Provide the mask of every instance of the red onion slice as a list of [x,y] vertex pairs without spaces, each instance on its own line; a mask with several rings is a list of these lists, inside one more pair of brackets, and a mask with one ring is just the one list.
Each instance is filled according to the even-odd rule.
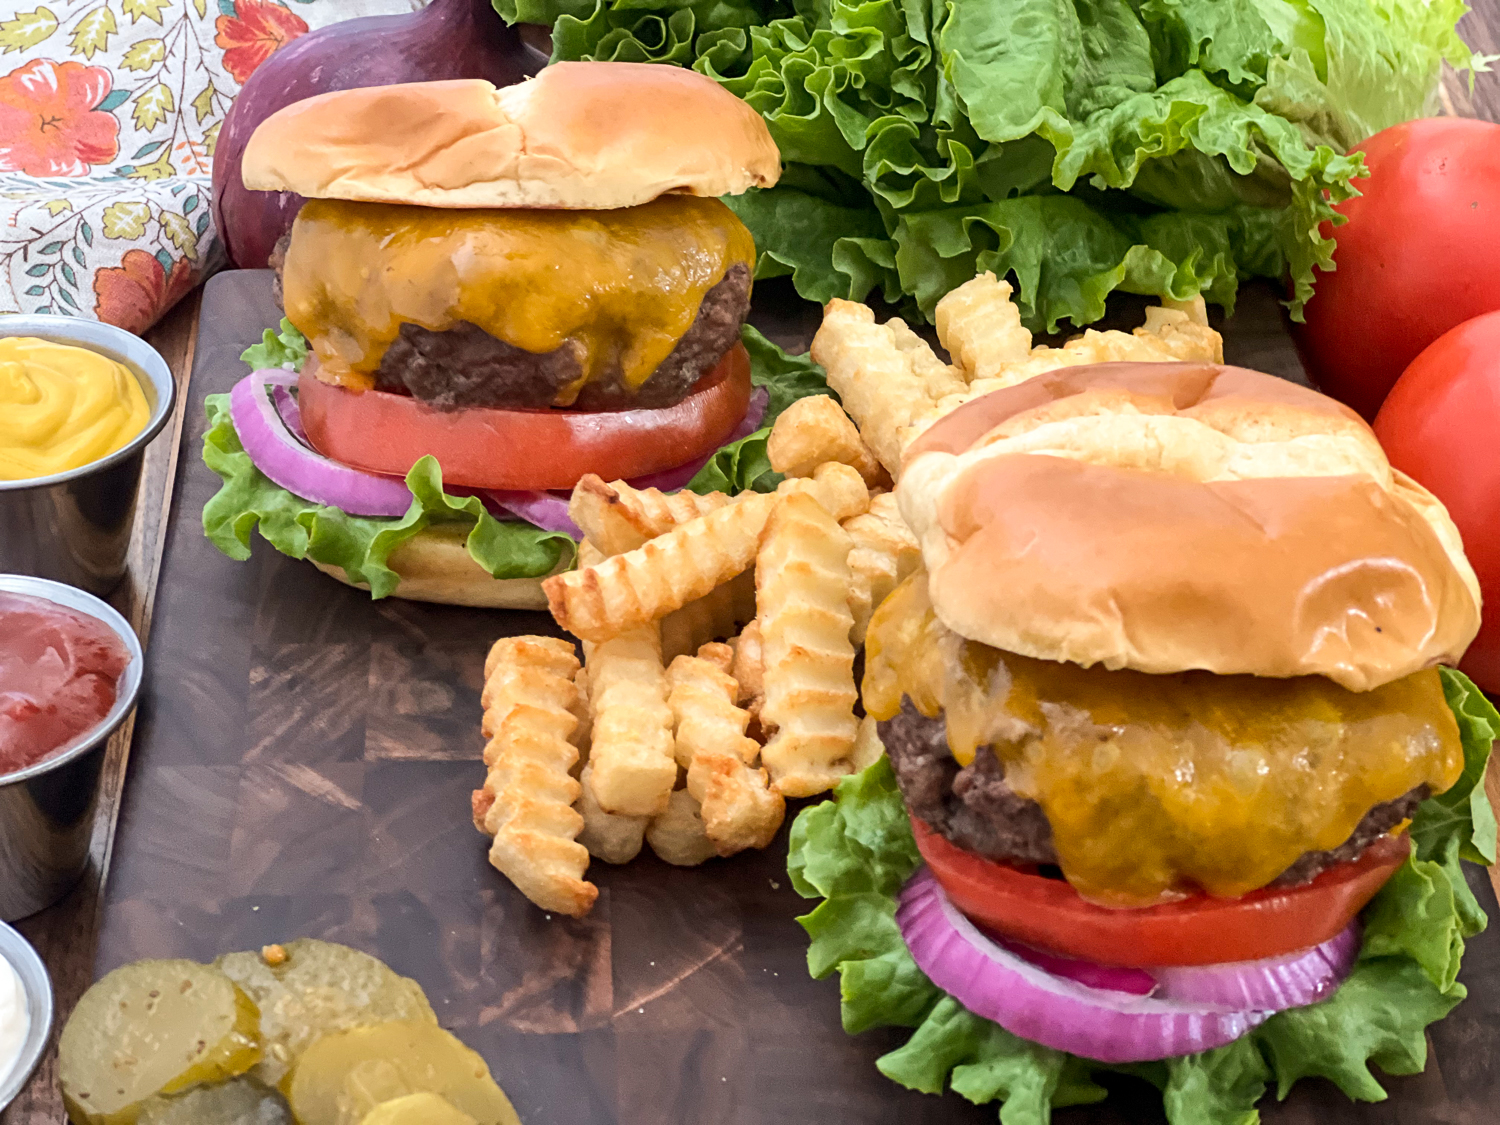
[[286,383],[275,382],[272,387],[272,397],[279,415],[287,427],[302,444],[311,446],[301,419],[300,407],[290,388],[295,385],[295,379]]
[[[392,478],[348,467],[320,455],[309,445],[296,398],[290,391],[299,376],[278,368],[254,372],[231,390],[231,417],[253,463],[273,482],[308,500],[339,508],[352,515],[401,517],[408,511],[412,496],[403,483]],[[513,516],[546,530],[561,532],[581,540],[584,534],[568,516],[568,499],[546,491],[522,490],[472,490],[497,514]],[[712,453],[684,465],[629,481],[633,487],[672,491],[684,487],[710,459]],[[753,390],[745,417],[723,444],[730,444],[755,432],[766,414],[769,395],[764,387]],[[349,497],[349,502],[329,497]]]
[[235,385],[230,394],[230,415],[243,447],[257,469],[276,484],[301,498],[359,516],[397,518],[406,515],[413,498],[403,481],[353,469],[322,456],[297,440],[271,399],[269,391],[296,377],[280,369],[254,372]]
[[937,985],[977,1015],[991,1020],[1015,1034],[1048,1047],[1107,1063],[1150,1061],[1200,1052],[1232,1042],[1269,1017],[1266,1011],[1229,1011],[1220,1006],[1168,1000],[1094,988],[1053,975],[989,940],[950,903],[932,874],[924,867],[913,876],[901,893],[896,919],[916,964]]
[[1143,969],[1104,965],[1063,956],[980,930],[991,940],[1001,947],[1057,977],[1068,979],[1093,988],[1138,995],[1150,995],[1157,992],[1158,982],[1152,974]]
[[477,493],[489,508],[530,523],[545,530],[565,533],[577,540],[584,539],[584,534],[568,515],[569,500],[547,491],[535,490],[486,490]]
[[1255,1009],[1273,1012],[1312,1004],[1332,994],[1351,971],[1361,944],[1361,930],[1356,920],[1330,940],[1310,949],[1284,956],[1254,961],[1203,966],[1166,967],[1151,970],[1158,983],[1156,997],[1192,1003],[1212,1004],[1235,1009]]

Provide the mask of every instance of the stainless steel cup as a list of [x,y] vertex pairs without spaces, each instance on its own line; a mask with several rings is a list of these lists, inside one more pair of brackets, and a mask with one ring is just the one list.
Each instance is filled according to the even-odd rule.
[[0,956],[8,960],[20,979],[27,1001],[30,1018],[30,1025],[19,1056],[8,1074],[0,1073],[0,1111],[4,1110],[21,1092],[40,1060],[48,1041],[54,1016],[53,991],[48,972],[40,957],[27,941],[11,927],[0,923]]
[[118,612],[94,596],[62,583],[26,576],[0,575],[0,591],[33,596],[98,618],[118,633],[131,658],[117,686],[116,702],[106,717],[69,749],[28,768],[0,776],[0,920],[9,921],[27,916],[56,902],[76,883],[86,867],[107,741],[136,703],[144,668],[144,653],[135,632]]
[[139,380],[151,411],[146,428],[121,450],[81,468],[46,477],[19,481],[0,481],[0,571],[57,579],[106,597],[124,578],[145,446],[160,432],[172,411],[176,384],[163,358],[144,340],[111,325],[56,315],[0,315],[0,337],[33,336],[100,352],[126,365]]

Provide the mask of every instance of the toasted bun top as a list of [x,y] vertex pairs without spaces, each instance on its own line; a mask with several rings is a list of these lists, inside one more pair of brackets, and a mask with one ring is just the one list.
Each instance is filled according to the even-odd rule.
[[947,627],[971,639],[1037,658],[1163,673],[1197,669],[1278,677],[1318,674],[1362,692],[1440,662],[1456,663],[1478,630],[1480,593],[1456,529],[1438,499],[1391,467],[1369,427],[1353,412],[1322,395],[1273,376],[1215,365],[1114,363],[1061,369],[974,400],[938,422],[907,449],[898,494],[901,510],[921,542],[934,608]]
[[705,75],[659,64],[566,62],[547,67],[534,79],[499,89],[482,80],[435,81],[336,91],[297,102],[271,115],[256,128],[243,155],[242,176],[247,189],[292,191],[306,197],[413,204],[441,208],[524,207],[606,209],[638,205],[670,192],[716,197],[776,183],[780,169],[779,153],[758,113]]

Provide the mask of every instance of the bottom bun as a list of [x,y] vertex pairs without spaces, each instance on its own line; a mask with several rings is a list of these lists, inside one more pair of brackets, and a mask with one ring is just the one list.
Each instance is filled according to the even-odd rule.
[[[459,523],[426,528],[392,552],[387,565],[400,576],[400,584],[391,596],[409,600],[483,608],[534,610],[546,610],[548,603],[541,586],[543,578],[495,579],[467,553],[468,527]],[[310,560],[322,572],[347,585],[368,591],[368,584],[351,582],[342,568]]]

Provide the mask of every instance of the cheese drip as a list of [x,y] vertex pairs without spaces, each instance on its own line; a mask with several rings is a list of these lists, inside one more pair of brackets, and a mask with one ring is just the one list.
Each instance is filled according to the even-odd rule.
[[1048,816],[1063,873],[1081,896],[1106,905],[1142,907],[1201,889],[1217,896],[1236,897],[1269,884],[1303,854],[1342,845],[1370,809],[1425,783],[1438,793],[1454,785],[1464,766],[1459,734],[1436,669],[1424,670],[1366,693],[1354,693],[1320,676],[1276,679],[1195,671],[1162,675],[1034,660],[970,641],[946,629],[932,610],[925,571],[917,571],[880,606],[868,631],[863,701],[868,713],[883,721],[897,714],[904,694],[927,717],[945,716],[950,749],[965,766],[987,745],[1004,763],[1006,781],[1017,794],[1037,801]]
[[638,207],[604,211],[532,210],[450,210],[329,200],[308,201],[295,220],[283,276],[286,316],[311,341],[323,380],[363,391],[374,387],[373,375],[404,322],[443,332],[467,321],[514,347],[542,355],[567,345],[578,358],[583,375],[558,394],[556,406],[570,405],[586,383],[616,375],[632,391],[646,381],[692,325],[704,296],[737,261],[754,267],[754,240],[732,212],[717,200],[671,194]]

